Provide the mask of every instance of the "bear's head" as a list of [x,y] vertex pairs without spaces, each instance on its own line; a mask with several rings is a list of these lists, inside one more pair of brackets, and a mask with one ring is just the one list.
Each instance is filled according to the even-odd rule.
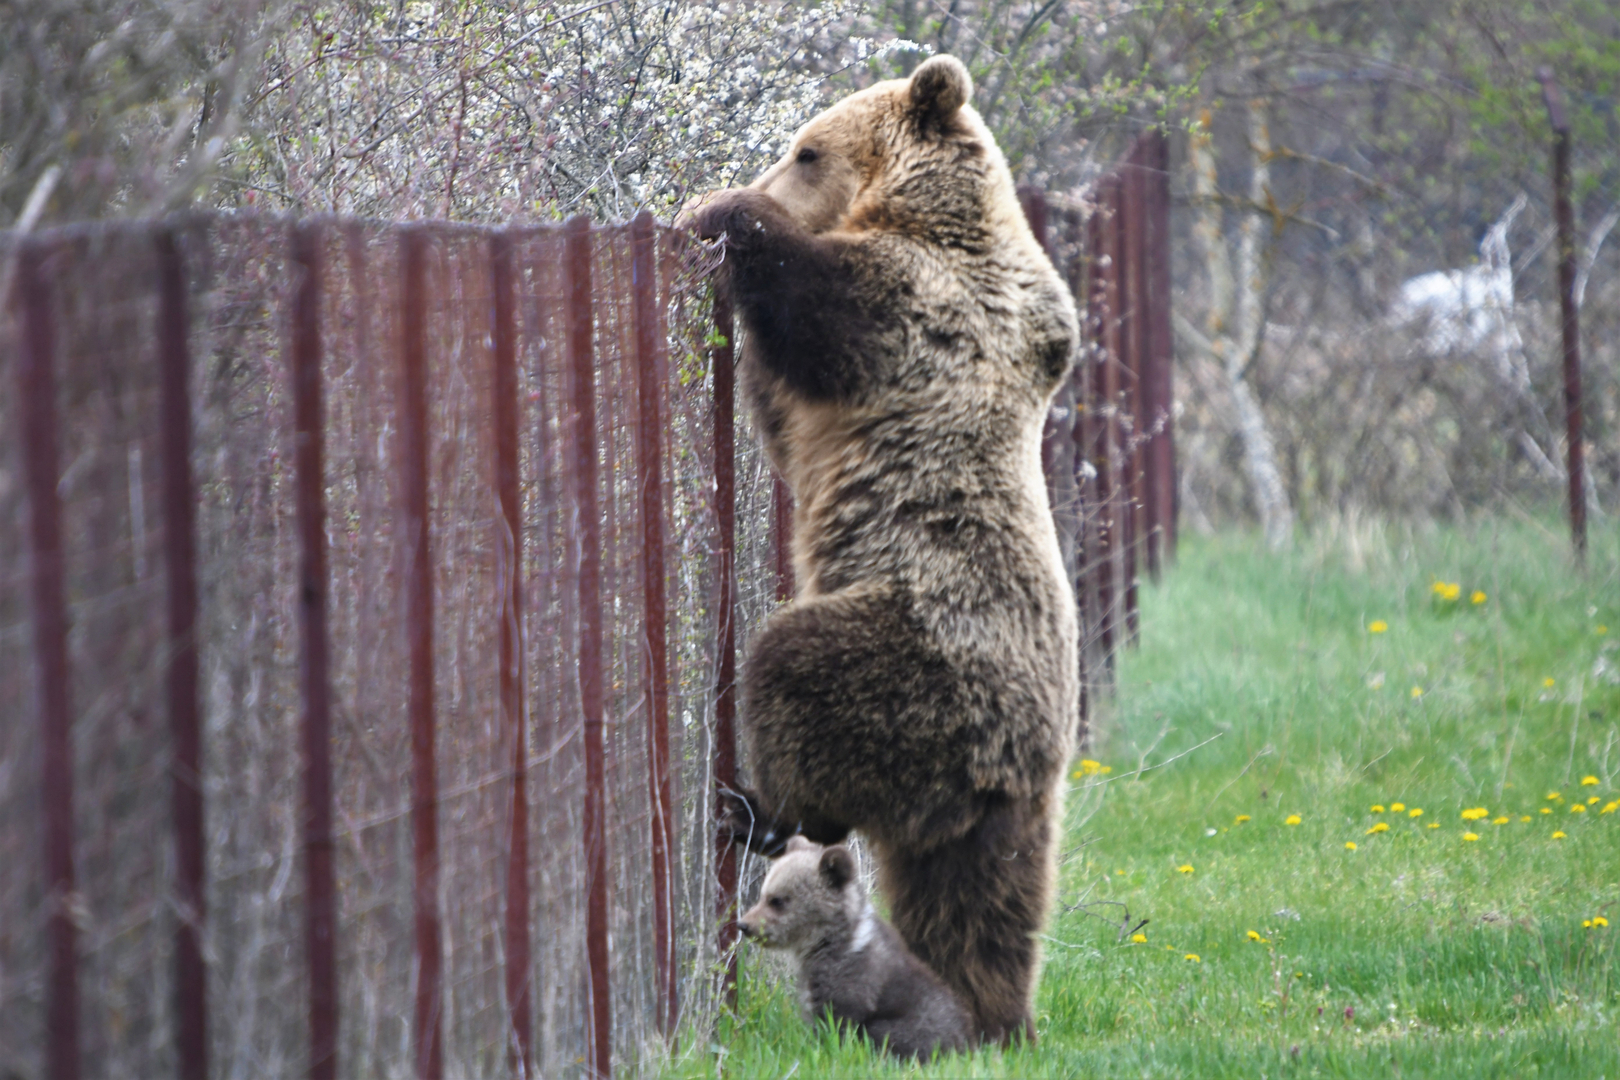
[[1010,176],[992,137],[970,104],[973,82],[960,60],[941,54],[920,63],[910,78],[885,81],[851,95],[816,116],[795,134],[786,154],[749,187],[772,196],[807,232],[818,233],[838,229],[932,229],[954,218],[983,225],[987,183],[1004,182],[1011,195]]
[[738,920],[742,933],[767,947],[786,949],[801,954],[843,929],[855,927],[865,907],[863,890],[856,880],[856,866],[851,852],[842,845],[822,847],[795,835],[765,877],[758,902]]

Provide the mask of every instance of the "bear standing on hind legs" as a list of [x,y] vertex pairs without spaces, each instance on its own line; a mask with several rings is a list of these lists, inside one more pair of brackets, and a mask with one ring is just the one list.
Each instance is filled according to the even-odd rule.
[[1053,896],[1065,769],[1078,731],[1077,627],[1039,460],[1047,402],[1072,365],[1077,325],[1071,296],[1025,223],[1004,158],[973,108],[969,73],[952,57],[925,60],[909,79],[883,82],[844,99],[806,124],[785,156],[749,188],[716,192],[692,202],[683,218],[705,238],[726,237],[723,277],[746,332],[739,376],[771,459],[796,496],[793,554],[799,591],[754,638],[743,671],[743,736],[755,791],[733,799],[726,825],[739,841],[775,854],[793,831],[829,845],[858,828],[872,844],[894,925],[911,949],[962,997],[983,1040],[1032,1037],[1040,934]]

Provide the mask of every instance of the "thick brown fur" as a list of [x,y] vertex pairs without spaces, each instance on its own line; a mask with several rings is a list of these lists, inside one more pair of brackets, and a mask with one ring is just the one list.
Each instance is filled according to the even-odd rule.
[[1071,366],[1077,332],[1072,300],[1024,221],[1004,159],[968,101],[972,85],[959,61],[935,56],[907,79],[880,83],[843,100],[804,126],[785,157],[749,188],[715,193],[689,206],[686,218],[704,237],[726,236],[725,277],[745,329],[741,377],[772,461],[794,490],[796,596],[756,635],[744,668],[744,740],[758,797],[738,799],[736,832],[764,850],[778,850],[789,830],[831,844],[858,828],[872,840],[895,924],[909,946],[965,1000],[984,1039],[1031,1035],[1039,935],[1051,901],[1064,769],[1077,731],[1076,624],[1040,467],[1039,442],[1049,398]]
[[932,1058],[939,1050],[956,1051],[967,1047],[973,1021],[955,994],[909,950],[894,928],[877,916],[856,877],[853,856],[842,846],[822,848],[796,835],[764,881],[758,903],[738,920],[741,931],[765,946],[789,950],[798,958],[801,1008],[807,1023],[825,1019],[854,1028],[898,1056]]

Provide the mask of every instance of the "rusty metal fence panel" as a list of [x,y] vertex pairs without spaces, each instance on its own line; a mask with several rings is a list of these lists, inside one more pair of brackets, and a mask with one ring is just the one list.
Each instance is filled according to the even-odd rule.
[[1148,131],[1136,141],[1119,165],[1094,183],[1084,204],[1053,204],[1037,189],[1020,189],[1025,215],[1075,296],[1081,323],[1081,351],[1069,382],[1056,394],[1043,443],[1043,460],[1064,555],[1074,582],[1081,621],[1082,716],[1111,687],[1116,649],[1138,640],[1137,596],[1140,567],[1155,579],[1175,552],[1177,479],[1174,456],[1173,417],[1168,147],[1163,132]]
[[[737,779],[735,663],[751,629],[792,591],[791,501],[734,406],[732,317],[706,288],[700,251],[643,216],[625,225],[513,228],[213,216],[68,228],[0,242],[13,289],[0,325],[0,383],[9,402],[0,443],[0,917],[0,1065],[22,1075],[586,1075],[639,1069],[682,1025],[724,1005],[735,969],[734,899],[759,869],[714,843],[714,788]],[[1087,701],[1107,687],[1113,652],[1134,631],[1135,551],[1154,572],[1174,545],[1168,342],[1168,204],[1162,140],[1149,135],[1095,192],[1095,207],[1050,206],[1040,192],[1023,192],[1026,211],[1081,302],[1086,351],[1057,396],[1043,447],[1055,519],[1081,604]]]

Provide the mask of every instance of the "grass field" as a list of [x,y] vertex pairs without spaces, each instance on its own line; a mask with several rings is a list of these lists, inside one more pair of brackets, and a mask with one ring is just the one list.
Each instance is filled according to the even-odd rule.
[[771,978],[756,953],[745,956],[738,1012],[671,1064],[676,1075],[776,1076],[886,1075],[1036,1077],[1620,1077],[1620,811],[1620,596],[1615,528],[1596,530],[1588,575],[1574,574],[1557,524],[1495,521],[1462,528],[1341,532],[1272,557],[1247,537],[1189,538],[1162,586],[1142,588],[1141,646],[1121,659],[1118,700],[1098,722],[1087,757],[1101,764],[1073,782],[1059,912],[1051,925],[1038,1001],[1039,1045],[903,1067],[799,1022],[790,988]]

